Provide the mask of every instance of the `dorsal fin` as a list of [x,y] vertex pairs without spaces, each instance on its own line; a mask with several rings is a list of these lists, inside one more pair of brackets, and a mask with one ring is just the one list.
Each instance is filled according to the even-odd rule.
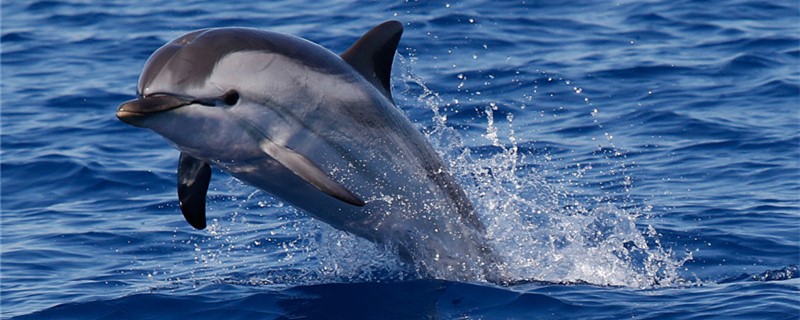
[[389,100],[393,102],[391,94],[390,83],[391,69],[396,49],[403,31],[403,25],[397,21],[387,21],[377,26],[365,34],[340,56],[384,94]]

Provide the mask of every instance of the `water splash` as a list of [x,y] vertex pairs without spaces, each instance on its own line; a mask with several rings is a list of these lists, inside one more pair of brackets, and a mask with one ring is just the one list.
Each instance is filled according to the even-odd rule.
[[[580,166],[572,174],[565,169],[541,169],[558,167],[548,155],[538,156],[520,151],[514,128],[514,113],[504,111],[506,128],[500,128],[495,115],[503,106],[489,101],[483,111],[486,121],[484,140],[492,148],[482,148],[480,153],[465,144],[459,131],[447,124],[447,114],[441,112],[443,106],[453,108],[410,71],[414,61],[413,56],[407,60],[401,57],[404,67],[405,94],[415,96],[416,102],[433,111],[432,128],[426,132],[470,197],[487,226],[490,241],[505,263],[498,272],[515,279],[573,283],[582,282],[600,285],[647,287],[682,283],[678,270],[691,256],[680,259],[670,249],[661,247],[658,233],[654,226],[636,224],[649,210],[648,206],[633,207],[628,199],[583,196],[576,187],[590,184],[580,182],[586,171],[592,169],[592,165]],[[626,163],[618,158],[622,155],[613,144],[611,134],[604,132],[608,145],[599,150],[614,150],[610,156],[601,157],[598,161],[609,162],[607,174],[618,177],[626,193],[630,191],[632,180],[626,173]],[[584,91],[576,86],[569,89],[579,95]],[[592,108],[591,115],[594,119],[598,112],[597,108]]]

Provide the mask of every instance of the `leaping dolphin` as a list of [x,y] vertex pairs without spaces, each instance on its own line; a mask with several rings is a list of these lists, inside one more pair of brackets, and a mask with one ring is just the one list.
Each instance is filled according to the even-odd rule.
[[485,229],[464,192],[449,174],[439,155],[395,105],[391,96],[390,75],[393,58],[403,30],[402,23],[389,21],[372,29],[339,56],[316,44],[296,36],[247,28],[202,29],[188,33],[159,48],[146,62],[137,87],[137,99],[123,103],[115,113],[120,120],[131,125],[150,129],[161,135],[181,152],[178,168],[178,195],[183,216],[194,228],[205,229],[205,198],[211,175],[210,163],[244,182],[286,201],[336,228],[396,249],[400,255],[429,277],[458,280],[493,279],[492,270],[497,261],[485,240]]

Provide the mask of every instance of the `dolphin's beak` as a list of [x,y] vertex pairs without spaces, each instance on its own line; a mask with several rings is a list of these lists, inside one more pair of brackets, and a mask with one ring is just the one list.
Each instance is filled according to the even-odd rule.
[[139,126],[141,120],[153,114],[178,108],[193,103],[193,101],[170,95],[157,95],[151,96],[143,97],[125,102],[119,106],[116,115],[121,121],[134,126]]

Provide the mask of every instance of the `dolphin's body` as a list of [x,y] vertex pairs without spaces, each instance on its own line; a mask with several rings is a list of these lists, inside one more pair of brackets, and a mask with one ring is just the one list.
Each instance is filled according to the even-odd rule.
[[336,228],[393,248],[428,276],[458,280],[491,278],[486,270],[497,261],[485,243],[483,226],[466,195],[448,173],[441,159],[422,135],[393,103],[389,82],[392,60],[402,32],[402,24],[391,20],[372,29],[340,56],[307,40],[285,34],[241,28],[202,29],[181,36],[157,50],[146,63],[138,84],[138,98],[120,105],[116,117],[129,124],[153,130],[171,142],[181,153],[178,171],[178,190],[182,212],[190,224],[199,229],[205,228],[205,198],[211,174],[210,164],[305,211]]

